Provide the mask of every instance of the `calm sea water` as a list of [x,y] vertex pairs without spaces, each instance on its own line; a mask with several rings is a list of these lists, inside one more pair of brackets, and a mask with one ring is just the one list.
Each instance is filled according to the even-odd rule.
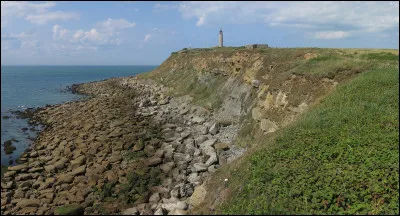
[[[38,134],[29,130],[24,132],[22,128],[26,127],[30,128],[25,120],[16,118],[10,112],[10,110],[22,110],[31,107],[40,107],[49,104],[56,104],[76,100],[82,97],[68,92],[62,92],[68,86],[73,84],[101,80],[113,77],[132,76],[141,73],[153,70],[157,66],[1,66],[1,162],[2,165],[9,165],[9,163],[15,164],[15,161],[31,143],[29,137],[33,137]],[[17,148],[12,154],[6,155],[2,144],[6,141],[13,138],[19,141],[12,144]],[[4,119],[3,116],[9,116],[9,119]]]

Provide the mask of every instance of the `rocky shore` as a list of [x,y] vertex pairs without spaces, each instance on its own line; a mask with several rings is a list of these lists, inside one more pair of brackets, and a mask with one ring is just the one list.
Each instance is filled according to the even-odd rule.
[[134,77],[112,79],[72,86],[73,91],[94,96],[84,101],[78,101],[47,107],[34,114],[34,118],[47,125],[45,129],[35,141],[32,150],[24,154],[19,161],[24,163],[9,168],[1,182],[1,213],[5,215],[16,214],[146,214],[187,214],[205,198],[206,192],[202,185],[213,172],[242,154],[244,150],[232,145],[238,130],[238,125],[222,123],[215,120],[213,113],[203,107],[194,105],[190,96],[175,97],[167,96],[168,89],[150,80],[139,80]]

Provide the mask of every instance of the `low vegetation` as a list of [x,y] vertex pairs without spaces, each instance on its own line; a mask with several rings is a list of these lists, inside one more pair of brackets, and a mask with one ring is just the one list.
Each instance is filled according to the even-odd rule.
[[[259,140],[253,154],[248,155],[236,169],[230,173],[230,188],[233,192],[232,198],[220,208],[221,213],[230,214],[399,214],[399,208],[399,112],[399,75],[398,66],[385,65],[377,67],[361,74],[351,81],[341,86],[317,107],[304,115],[301,119],[294,124],[279,132],[276,137],[266,140]],[[391,55],[367,54],[368,58],[381,58],[392,61]]]

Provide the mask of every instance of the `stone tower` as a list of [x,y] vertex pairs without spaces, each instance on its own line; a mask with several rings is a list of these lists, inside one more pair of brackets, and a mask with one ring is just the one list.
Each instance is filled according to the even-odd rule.
[[223,34],[222,29],[220,29],[219,34],[219,47],[223,47]]

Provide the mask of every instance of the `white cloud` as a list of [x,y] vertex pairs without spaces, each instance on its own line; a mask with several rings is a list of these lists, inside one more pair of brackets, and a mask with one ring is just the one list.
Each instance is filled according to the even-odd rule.
[[147,43],[151,37],[151,34],[146,34],[144,40],[145,43]]
[[97,50],[98,46],[109,45],[120,45],[123,41],[119,36],[121,35],[121,31],[125,29],[131,28],[136,26],[136,23],[128,21],[124,19],[109,19],[97,23],[94,28],[87,30],[83,29],[73,30],[66,29],[58,25],[53,25],[53,39],[58,42],[52,48],[65,51],[73,50],[77,51],[82,50]]
[[224,24],[264,23],[273,26],[282,26],[296,28],[301,28],[315,31],[315,36],[322,39],[331,38],[344,38],[350,35],[349,31],[368,32],[380,32],[398,28],[399,18],[398,3],[390,2],[285,2],[271,2],[183,2],[179,4],[179,9],[184,19],[196,18],[196,26],[212,25],[219,27]]
[[28,41],[23,41],[20,46],[23,49],[29,49],[33,50],[37,48],[38,42],[37,40],[30,40]]
[[19,40],[32,37],[36,34],[32,33],[29,33],[23,32],[19,34],[2,34],[1,37],[2,40]]
[[158,3],[153,6],[153,10],[154,12],[158,12],[170,10],[178,9],[179,5],[171,4],[162,4]]
[[318,39],[340,39],[345,38],[349,36],[350,36],[350,34],[349,32],[339,31],[325,31],[321,32],[316,32],[314,35],[315,38]]
[[62,27],[58,25],[54,25],[53,28],[53,39],[57,40],[60,39],[66,38],[69,31],[67,29],[63,28]]
[[75,13],[70,13],[59,11],[55,12],[51,12],[35,15],[30,15],[26,16],[26,20],[30,21],[32,23],[40,25],[45,24],[50,21],[59,20],[79,19],[79,15]]
[[75,34],[73,36],[74,39],[79,39],[83,37],[84,35],[84,30],[80,29],[81,30],[77,30]]
[[1,26],[3,27],[8,24],[10,19],[17,18],[23,18],[28,21],[34,24],[45,24],[50,21],[60,20],[79,19],[79,14],[70,12],[56,11],[48,11],[56,5],[56,3],[52,2],[34,3],[22,1],[17,2],[15,1],[1,1]]
[[109,18],[105,21],[97,23],[98,28],[106,32],[116,32],[116,31],[134,27],[136,26],[136,23],[132,22],[132,23],[124,19],[114,20]]

